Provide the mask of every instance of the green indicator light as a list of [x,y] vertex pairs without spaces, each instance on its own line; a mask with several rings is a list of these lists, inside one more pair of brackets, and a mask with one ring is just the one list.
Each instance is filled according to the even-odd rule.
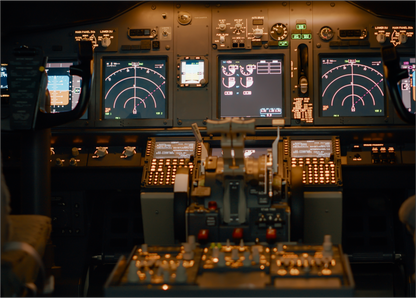
[[310,34],[302,34],[302,39],[312,39],[312,35]]
[[297,30],[302,30],[306,29],[306,24],[297,24],[296,27]]
[[121,119],[121,117],[115,117],[115,119]]
[[288,46],[288,41],[279,41],[278,44],[280,46]]
[[356,63],[360,63],[360,60],[356,60]]
[[292,39],[301,39],[301,34],[292,34]]
[[156,115],[160,115],[161,113],[160,112],[156,112]]
[[139,62],[139,66],[143,66],[144,63],[143,62]]
[[111,114],[109,113],[105,113],[106,116],[109,116]]
[[127,64],[130,66],[133,64],[130,62]]
[[339,117],[339,115],[333,115],[333,117]]

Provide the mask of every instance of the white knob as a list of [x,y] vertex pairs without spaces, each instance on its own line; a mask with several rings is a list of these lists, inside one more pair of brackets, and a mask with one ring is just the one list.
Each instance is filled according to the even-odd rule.
[[126,148],[125,146],[125,150],[124,154],[126,157],[130,157],[134,155],[135,153],[135,147],[127,146]]
[[386,35],[383,33],[378,33],[376,37],[377,41],[380,43],[384,43],[386,40]]
[[149,283],[151,282],[151,275],[149,270],[148,267],[145,273],[145,281]]
[[185,253],[184,252],[183,257],[185,260],[189,260],[193,259],[194,255],[193,251],[192,250],[192,245],[189,243],[184,243],[184,247]]
[[139,281],[139,277],[137,273],[136,261],[134,260],[132,260],[129,265],[128,274],[127,276],[128,282],[133,283],[135,283]]
[[176,282],[181,283],[186,282],[187,280],[187,276],[186,269],[183,265],[183,261],[180,261],[180,263],[178,267],[177,266],[176,275]]
[[405,33],[401,33],[399,36],[400,45],[401,44],[403,44],[407,42],[407,35]]
[[226,265],[225,258],[225,254],[222,250],[220,253],[219,251],[218,262],[218,267],[224,267]]
[[240,23],[236,23],[235,26],[236,31],[237,30],[241,30],[242,28],[242,24]]
[[218,258],[219,257],[219,253],[220,253],[219,249],[216,245],[213,249],[212,253],[212,257],[214,258]]
[[260,261],[259,247],[258,249],[258,247],[254,247],[253,249],[252,256],[253,260],[257,265]]
[[146,253],[148,250],[148,245],[146,244],[142,244],[141,247],[143,253]]
[[237,259],[238,261],[239,257],[238,249],[234,248],[233,250],[232,248],[231,256],[232,260],[236,261]]
[[192,250],[196,249],[196,246],[195,235],[189,235],[188,238],[188,243],[190,243],[191,247]]
[[219,30],[221,31],[225,31],[226,29],[226,24],[221,23],[220,25],[219,23]]
[[72,149],[72,156],[75,157],[79,155],[79,151],[78,148],[74,147]]
[[163,273],[163,279],[164,283],[168,283],[170,280],[170,276],[171,278],[170,272],[168,270],[164,270]]
[[225,43],[225,36],[220,36],[220,43],[223,43],[221,44]]
[[263,34],[263,29],[261,28],[257,28],[253,30],[253,34],[255,38],[261,38]]
[[104,157],[107,153],[107,148],[105,147],[97,147],[97,150],[96,155],[101,158],[102,157]]
[[101,46],[106,48],[110,46],[111,42],[111,39],[107,37],[103,37],[103,39],[101,41]]
[[249,251],[245,251],[244,253],[244,257],[243,266],[247,267],[251,266],[250,253]]

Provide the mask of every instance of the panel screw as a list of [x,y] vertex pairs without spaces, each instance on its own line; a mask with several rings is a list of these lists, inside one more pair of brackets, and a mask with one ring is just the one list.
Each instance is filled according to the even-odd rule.
[[155,10],[156,8],[155,4],[154,6],[153,4],[151,7],[152,10]]

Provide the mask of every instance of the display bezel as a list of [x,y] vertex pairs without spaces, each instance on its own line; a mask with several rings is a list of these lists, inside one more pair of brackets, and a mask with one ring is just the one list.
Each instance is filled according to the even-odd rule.
[[[99,120],[95,124],[96,127],[164,127],[172,125],[172,121],[168,119],[169,117],[169,106],[170,90],[169,92],[170,79],[169,56],[165,55],[136,55],[104,55],[98,58],[100,62],[99,65],[100,81],[99,94],[100,105],[99,114]],[[105,62],[109,60],[149,60],[147,61],[156,60],[164,60],[166,73],[165,94],[165,98],[164,117],[156,118],[121,119],[111,119],[105,118],[105,104],[104,100],[105,94],[105,89],[104,82],[105,78],[104,69]]]
[[[400,66],[402,70],[403,68],[402,69],[403,64],[403,60],[406,60],[415,59],[415,62],[412,64],[415,64],[416,66],[416,55],[403,55],[401,56],[400,57]],[[402,79],[399,84],[400,84],[400,85],[399,89],[402,94],[402,87],[401,85]],[[416,108],[415,103],[414,106],[415,110],[412,112],[416,114]],[[403,101],[403,96],[402,99]],[[403,103],[404,105],[404,102]]]
[[277,53],[275,54],[260,54],[256,55],[226,54],[218,55],[217,60],[216,67],[217,83],[216,87],[217,103],[216,115],[218,119],[222,118],[221,113],[221,78],[220,74],[221,68],[221,61],[229,59],[235,60],[240,59],[244,60],[279,59],[282,61],[282,89],[281,93],[282,103],[282,117],[246,117],[247,120],[252,118],[256,119],[256,126],[271,126],[275,125],[273,120],[277,121],[281,123],[283,119],[285,125],[289,125],[291,119],[287,116],[291,114],[287,112],[287,104],[286,95],[289,88],[287,85],[289,81],[285,74],[285,68],[289,64],[288,56],[283,53]]
[[[200,88],[204,87],[208,84],[209,80],[209,65],[208,60],[206,57],[200,56],[179,56],[177,60],[177,85],[182,88]],[[204,61],[204,82],[202,83],[187,83],[189,84],[182,83],[182,62],[185,61],[191,61],[193,60]]]
[[323,58],[346,59],[351,58],[374,58],[382,60],[380,54],[380,53],[357,52],[345,51],[341,51],[336,53],[320,53],[314,57],[316,57],[314,62],[315,66],[315,80],[319,86],[315,90],[314,110],[315,108],[314,117],[315,115],[314,124],[317,125],[354,125],[381,124],[385,125],[394,121],[390,116],[392,111],[389,102],[389,97],[385,83],[384,73],[383,72],[384,98],[384,105],[383,103],[384,114],[380,116],[343,116],[337,117],[323,116],[322,109],[323,104],[322,99],[322,80],[321,76],[322,70],[322,64],[321,62]]

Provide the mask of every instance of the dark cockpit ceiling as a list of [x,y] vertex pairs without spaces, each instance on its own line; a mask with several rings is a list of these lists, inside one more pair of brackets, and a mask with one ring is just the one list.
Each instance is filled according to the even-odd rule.
[[[68,26],[81,25],[108,21],[145,2],[143,1],[70,1],[1,1],[1,28],[2,38],[6,38],[10,34],[20,33],[30,31],[39,31],[56,29]],[[415,1],[350,1],[350,3],[376,16],[387,18],[411,20],[415,20]],[[19,17],[12,13],[10,11],[19,11]],[[216,2],[206,2],[212,4]]]

